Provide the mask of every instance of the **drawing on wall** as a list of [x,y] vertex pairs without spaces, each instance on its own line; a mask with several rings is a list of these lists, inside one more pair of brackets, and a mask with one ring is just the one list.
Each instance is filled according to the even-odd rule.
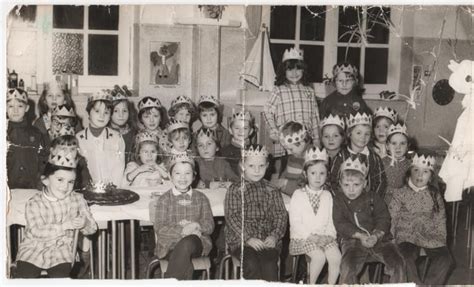
[[172,42],[154,41],[150,41],[150,84],[155,85],[180,85],[180,58],[181,54],[180,47],[181,49],[180,42]]

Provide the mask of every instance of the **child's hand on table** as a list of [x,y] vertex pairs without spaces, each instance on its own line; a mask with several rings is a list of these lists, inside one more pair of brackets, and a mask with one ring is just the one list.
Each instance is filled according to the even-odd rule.
[[261,240],[257,238],[251,238],[247,240],[246,245],[247,245],[258,251],[260,251],[264,249],[266,249],[266,247],[265,243]]

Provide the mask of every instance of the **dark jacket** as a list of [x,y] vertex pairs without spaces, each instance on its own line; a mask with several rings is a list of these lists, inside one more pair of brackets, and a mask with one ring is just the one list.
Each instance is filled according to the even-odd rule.
[[320,115],[321,119],[330,115],[331,114],[340,116],[344,118],[348,118],[349,114],[353,114],[358,112],[372,114],[372,112],[364,100],[361,95],[352,90],[348,95],[343,95],[336,91],[327,96],[322,102],[320,108]]

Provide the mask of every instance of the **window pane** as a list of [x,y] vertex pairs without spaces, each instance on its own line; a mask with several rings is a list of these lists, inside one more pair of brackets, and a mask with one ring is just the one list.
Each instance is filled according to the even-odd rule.
[[386,7],[372,7],[368,9],[368,20],[367,25],[368,43],[374,43],[387,44],[389,40],[389,31],[388,26],[390,19],[390,8]]
[[296,10],[296,6],[272,6],[271,9],[270,32],[270,38],[275,39],[295,39]]
[[351,7],[345,6],[343,7],[339,7],[339,15],[338,38],[338,42],[350,42],[352,43],[359,42],[360,39],[359,26],[361,26],[362,18],[362,7]]
[[88,51],[89,55],[88,62],[88,75],[118,75],[118,35],[89,35],[89,46]]
[[365,65],[364,82],[368,84],[387,84],[388,64],[388,48],[366,48]]
[[82,29],[84,20],[84,6],[60,5],[53,5],[53,28],[57,28]]
[[349,47],[338,47],[337,59],[337,63],[346,62],[348,62],[354,65],[360,70],[360,61],[361,49],[359,48]]
[[53,73],[70,72],[78,74],[83,76],[83,60],[84,62],[83,54],[83,34],[57,33],[53,33]]
[[89,7],[89,29],[106,30],[118,30],[119,16],[119,6],[114,5],[106,6],[98,6],[94,5]]
[[326,6],[305,6],[301,8],[301,19],[300,28],[301,40],[324,41],[325,32],[325,28]]
[[316,82],[321,83],[323,78],[323,74],[324,52],[324,46],[306,45],[301,46],[304,52],[304,59],[308,69],[309,77],[309,82]]
[[282,59],[284,51],[294,46],[293,44],[271,44],[270,46],[272,59],[275,70],[275,72],[278,68],[278,64],[279,65]]

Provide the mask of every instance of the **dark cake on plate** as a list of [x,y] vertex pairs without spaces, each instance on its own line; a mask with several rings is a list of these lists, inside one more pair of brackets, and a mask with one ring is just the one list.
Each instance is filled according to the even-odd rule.
[[138,194],[130,190],[116,188],[118,187],[111,183],[104,184],[106,183],[98,182],[100,183],[91,184],[81,191],[89,205],[97,204],[98,205],[105,205],[109,206],[130,204],[136,201],[140,198]]

